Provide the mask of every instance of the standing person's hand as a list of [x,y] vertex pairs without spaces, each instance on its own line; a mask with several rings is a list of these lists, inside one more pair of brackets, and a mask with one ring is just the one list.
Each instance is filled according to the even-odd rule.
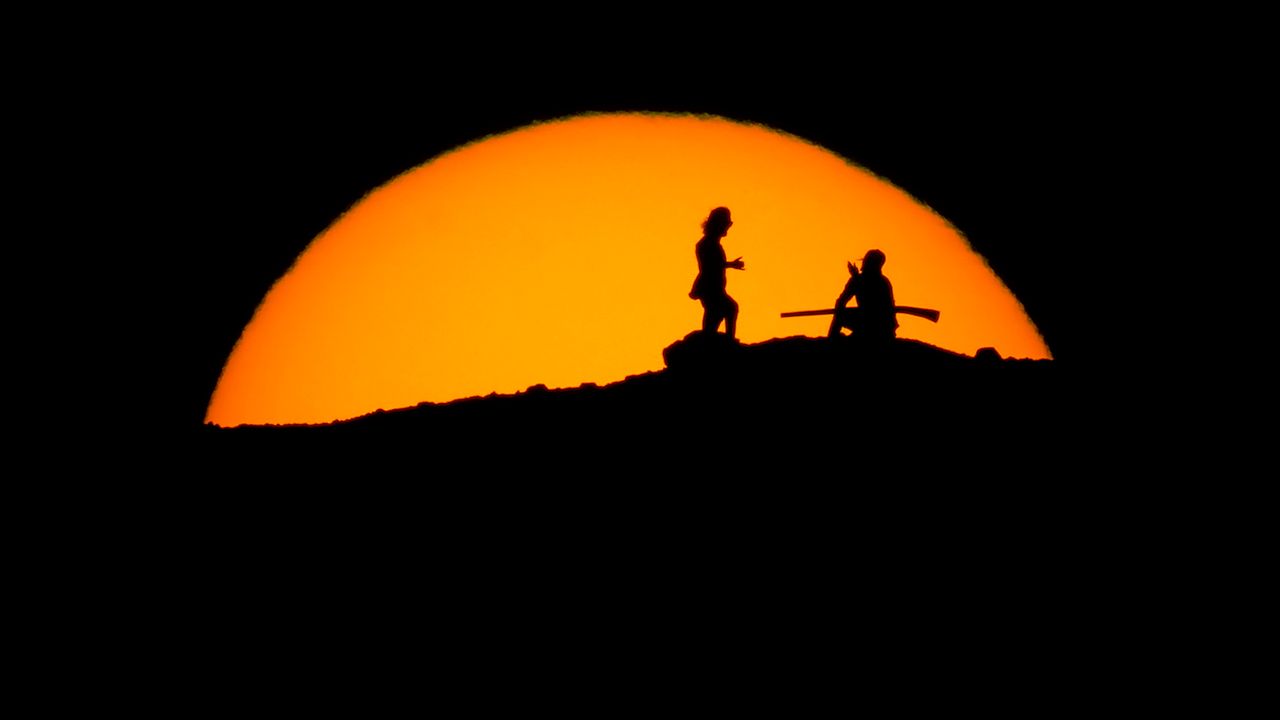
[[745,264],[740,255],[739,257],[728,263],[727,264],[728,267],[741,270],[745,269]]

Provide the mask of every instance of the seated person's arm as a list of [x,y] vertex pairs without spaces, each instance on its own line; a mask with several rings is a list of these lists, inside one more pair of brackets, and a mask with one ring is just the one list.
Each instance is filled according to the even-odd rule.
[[848,303],[856,294],[858,277],[856,276],[850,278],[845,287],[837,299],[835,305],[836,309],[841,309],[846,307]]

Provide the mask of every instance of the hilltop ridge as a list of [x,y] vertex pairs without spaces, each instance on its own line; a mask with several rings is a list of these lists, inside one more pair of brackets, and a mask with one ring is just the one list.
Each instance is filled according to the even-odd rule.
[[1054,361],[1001,358],[993,348],[969,356],[903,338],[878,349],[848,337],[833,339],[798,336],[745,344],[695,331],[667,346],[662,352],[666,368],[610,383],[552,390],[538,384],[516,394],[469,398],[387,410],[325,425],[249,426],[205,429],[223,448],[269,450],[274,443],[346,444],[369,441],[377,443],[386,458],[395,455],[437,459],[486,457],[494,465],[514,463],[514,457],[539,458],[552,454],[596,460],[617,456],[637,456],[641,459],[705,457],[716,446],[783,458],[848,437],[881,445],[885,450],[971,444],[999,437],[1023,444],[1052,443],[1061,417],[1060,405],[1072,398]]

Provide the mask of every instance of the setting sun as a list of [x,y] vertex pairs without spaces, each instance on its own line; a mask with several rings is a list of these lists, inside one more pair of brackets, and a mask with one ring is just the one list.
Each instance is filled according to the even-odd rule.
[[604,113],[564,119],[485,138],[435,158],[373,190],[316,238],[267,294],[234,348],[213,394],[206,420],[219,425],[328,422],[423,402],[518,391],[539,383],[555,388],[610,382],[663,367],[662,349],[700,326],[703,308],[687,296],[697,267],[693,251],[709,209],[730,207],[734,224],[722,243],[729,258],[743,257],[745,271],[729,271],[728,292],[741,305],[737,335],[744,344],[794,335],[825,336],[828,317],[780,318],[782,312],[831,307],[847,280],[846,262],[879,248],[898,303],[941,310],[939,323],[901,315],[898,335],[966,354],[991,345],[1006,357],[1049,358],[1048,348],[1018,301],[949,222],[886,181],[823,148],[773,129],[709,116]]

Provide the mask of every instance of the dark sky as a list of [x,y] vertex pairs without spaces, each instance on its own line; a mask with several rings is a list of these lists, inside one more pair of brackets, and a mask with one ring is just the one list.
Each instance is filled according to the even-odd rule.
[[199,424],[223,362],[262,296],[312,238],[368,190],[460,143],[536,121],[587,111],[640,110],[702,112],[766,124],[821,144],[887,178],[941,213],[964,233],[1021,301],[1062,363],[1087,363],[1098,354],[1097,303],[1081,296],[1079,277],[1091,248],[1117,248],[1132,241],[1125,226],[1109,221],[1122,200],[1123,172],[1139,124],[1130,113],[1137,97],[1113,66],[1087,62],[1065,50],[1070,44],[972,47],[963,43],[938,48],[856,53],[829,42],[820,50],[762,52],[759,43],[738,50],[698,47],[696,33],[657,55],[632,52],[637,47],[594,39],[594,54],[531,41],[503,48],[509,61],[493,70],[459,61],[466,49],[412,51],[400,46],[392,57],[275,53],[261,63],[223,54],[202,56],[135,86],[146,112],[131,118],[116,160],[143,170],[133,189],[155,213],[138,213],[147,230],[139,255],[173,270],[146,273],[153,282],[139,289],[164,307],[166,316],[140,328],[161,348],[150,358],[163,385],[159,415],[183,426]]

